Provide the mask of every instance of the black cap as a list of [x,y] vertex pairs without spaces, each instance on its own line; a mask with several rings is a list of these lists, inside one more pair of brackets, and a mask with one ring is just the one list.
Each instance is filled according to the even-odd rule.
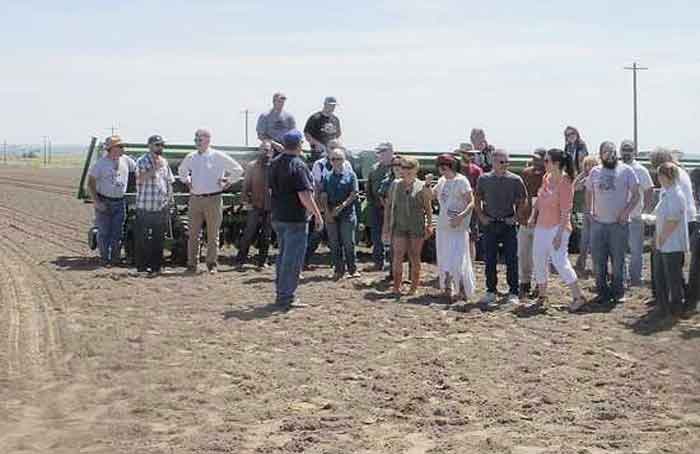
[[152,145],[159,144],[164,145],[165,143],[163,139],[160,135],[153,135],[148,138],[148,145]]

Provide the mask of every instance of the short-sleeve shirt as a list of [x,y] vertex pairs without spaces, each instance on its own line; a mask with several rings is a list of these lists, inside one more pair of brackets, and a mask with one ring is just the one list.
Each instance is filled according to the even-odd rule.
[[[321,185],[323,179],[332,173],[332,166],[330,162],[326,156],[315,161],[312,167],[312,177],[314,185]],[[343,172],[350,172],[354,173],[352,166],[346,159],[343,164]]]
[[278,112],[273,109],[266,113],[260,115],[258,119],[256,129],[257,133],[265,138],[271,139],[277,142],[281,142],[283,136],[291,130],[296,128],[295,118],[290,114],[284,111]]
[[[159,211],[163,209],[168,205],[172,193],[171,186],[174,181],[174,177],[171,170],[166,161],[163,166],[156,171],[152,177],[137,184],[136,208],[148,211]],[[145,173],[151,171],[154,167],[154,163],[151,154],[147,153],[137,160],[137,174]]]
[[586,182],[586,189],[593,192],[593,203],[591,213],[594,219],[598,222],[606,224],[618,223],[618,217],[627,204],[631,195],[631,191],[635,189],[638,184],[637,176],[630,166],[620,162],[619,161],[613,170],[600,165],[593,168]]
[[[354,192],[358,192],[359,189],[356,175],[352,172],[343,171],[342,173],[332,172],[323,179],[322,186],[322,192],[328,195],[328,207],[334,208],[342,204]],[[345,219],[356,219],[355,203],[351,203],[340,212],[338,218]]]
[[96,178],[96,189],[98,194],[106,197],[115,198],[119,198],[123,197],[126,191],[128,183],[129,173],[136,171],[136,163],[132,158],[123,155],[117,160],[113,160],[106,156],[102,157],[96,161],[90,169],[89,176]]
[[[533,197],[537,197],[539,189],[542,185],[545,172],[544,169],[540,169],[533,166],[528,166],[523,171],[521,175],[527,191],[531,203]],[[527,223],[532,210],[532,206],[530,202],[527,207],[523,212],[521,217],[519,220],[521,224]]]
[[337,116],[333,114],[326,114],[321,111],[310,116],[305,125],[304,132],[309,134],[324,145],[328,145],[328,142],[341,136],[341,129],[340,122]]
[[471,162],[461,163],[461,172],[468,180],[472,188],[475,188],[479,177],[484,173],[481,167],[474,163]]
[[273,159],[270,165],[269,183],[271,191],[272,209],[272,219],[281,222],[306,222],[308,218],[307,211],[299,199],[298,192],[313,191],[313,185],[310,171],[301,157],[286,153],[282,153]]
[[476,194],[483,202],[483,211],[486,216],[493,220],[508,220],[516,216],[515,207],[518,203],[527,198],[527,191],[522,179],[517,175],[509,171],[500,176],[491,171],[483,175],[479,178],[477,183]]
[[378,162],[373,167],[368,176],[366,187],[367,191],[367,205],[370,206],[376,207],[381,205],[379,198],[379,189],[384,179],[389,172],[391,172],[391,167]]
[[448,221],[464,211],[467,207],[466,197],[472,190],[469,180],[461,174],[457,174],[453,179],[447,179],[441,176],[434,189],[439,203],[439,212],[437,225],[438,229],[459,229],[465,231],[469,229],[469,219],[465,218],[461,224],[456,227],[452,227]]
[[630,219],[639,219],[642,214],[643,208],[645,204],[644,195],[647,190],[653,187],[653,183],[649,171],[637,161],[633,161],[630,165],[638,179],[639,185],[639,193],[640,195],[638,204],[635,207],[630,214]]
[[686,204],[682,189],[677,184],[661,192],[659,201],[656,206],[654,213],[656,216],[656,222],[655,227],[657,236],[661,231],[666,221],[672,220],[679,221],[679,224],[660,249],[660,252],[666,253],[671,252],[687,252],[689,247],[688,222]]

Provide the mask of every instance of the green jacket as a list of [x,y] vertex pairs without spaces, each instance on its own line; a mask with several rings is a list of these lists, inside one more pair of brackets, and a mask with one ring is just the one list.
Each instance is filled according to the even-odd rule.
[[390,166],[383,165],[380,163],[376,163],[373,167],[371,172],[369,173],[366,187],[367,191],[366,194],[368,206],[376,207],[381,205],[379,201],[379,189],[382,182],[390,170]]

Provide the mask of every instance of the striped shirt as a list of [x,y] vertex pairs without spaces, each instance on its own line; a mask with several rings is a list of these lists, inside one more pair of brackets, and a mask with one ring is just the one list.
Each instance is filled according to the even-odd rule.
[[[136,208],[148,211],[159,211],[164,209],[168,204],[172,195],[172,185],[174,177],[166,159],[161,157],[164,162],[163,166],[156,170],[154,175],[137,184]],[[137,175],[151,171],[154,167],[154,162],[150,152],[137,159]]]

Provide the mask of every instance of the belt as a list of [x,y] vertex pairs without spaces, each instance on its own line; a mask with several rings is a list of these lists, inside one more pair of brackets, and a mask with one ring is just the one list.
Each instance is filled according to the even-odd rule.
[[105,196],[99,193],[97,194],[99,198],[104,199],[108,201],[116,202],[124,200],[124,198],[123,196],[118,198],[110,197]]
[[191,194],[192,196],[197,197],[210,197],[219,195],[223,194],[223,191],[222,191],[217,192],[204,194]]

